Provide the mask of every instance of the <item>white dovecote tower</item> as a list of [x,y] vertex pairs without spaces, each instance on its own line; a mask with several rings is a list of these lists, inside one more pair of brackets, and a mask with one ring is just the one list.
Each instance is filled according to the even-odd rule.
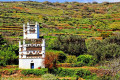
[[24,39],[39,39],[39,24],[36,22],[35,24],[31,24],[27,23],[26,27],[24,23],[23,27],[23,33]]
[[39,67],[44,68],[45,66],[43,63],[45,56],[45,39],[41,38],[39,38],[39,25],[37,22],[34,24],[27,23],[27,25],[23,24],[23,42],[19,41],[19,68],[24,69],[32,69],[37,68]]

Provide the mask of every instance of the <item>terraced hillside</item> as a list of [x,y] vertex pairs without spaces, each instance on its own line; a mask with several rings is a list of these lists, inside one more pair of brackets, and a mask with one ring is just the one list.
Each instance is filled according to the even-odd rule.
[[111,3],[107,2],[99,3],[83,3],[73,2],[57,3],[59,2],[52,3],[47,1],[43,2],[24,1],[19,1],[21,2],[0,2],[0,35],[1,33],[4,37],[5,38],[12,41],[15,41],[22,37],[22,27],[23,23],[32,22],[36,22],[36,21],[40,23],[40,32],[41,32],[40,36],[44,36],[45,38],[49,38],[53,37],[57,35],[63,35],[67,34],[80,35],[87,39],[91,37],[93,38],[95,37],[96,38],[97,37],[98,39],[105,38],[111,35],[115,35],[120,29],[120,3]]

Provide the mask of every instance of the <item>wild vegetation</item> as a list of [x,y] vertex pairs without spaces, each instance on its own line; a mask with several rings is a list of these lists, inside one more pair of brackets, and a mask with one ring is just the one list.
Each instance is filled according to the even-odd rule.
[[[98,80],[119,80],[120,70],[120,60],[119,62],[120,54],[120,32],[119,34],[120,28],[120,4],[119,2],[115,3],[111,3],[107,2],[99,3],[95,2],[91,3],[67,2],[61,3],[57,2],[53,3],[47,1],[43,2],[27,1],[22,1],[18,2],[0,2],[0,65],[1,69],[0,70],[0,74],[8,75],[11,74],[15,74],[18,72],[25,76],[29,76],[28,77],[32,75],[41,77],[45,79],[53,77],[55,79],[61,79],[62,76],[65,80],[67,76],[68,77],[75,79],[81,78],[85,79]],[[15,68],[15,70],[11,69],[3,69],[8,65],[18,65],[18,40],[22,39],[23,35],[23,26],[22,28],[23,23],[27,23],[28,22],[39,22],[40,28],[40,37],[44,37],[46,40],[46,55],[44,64],[47,65],[45,69],[26,70],[22,70]],[[87,69],[83,66],[87,66],[91,68],[91,66],[95,68],[92,69]]]

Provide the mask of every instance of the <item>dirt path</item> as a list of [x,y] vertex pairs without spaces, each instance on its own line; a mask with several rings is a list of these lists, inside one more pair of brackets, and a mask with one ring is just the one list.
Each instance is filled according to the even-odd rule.
[[61,67],[66,69],[68,68],[71,69],[99,69],[95,67],[92,67],[84,66],[82,67]]

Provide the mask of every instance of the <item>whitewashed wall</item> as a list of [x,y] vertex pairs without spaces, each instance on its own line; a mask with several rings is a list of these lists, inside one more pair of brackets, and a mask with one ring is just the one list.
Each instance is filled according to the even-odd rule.
[[19,68],[22,69],[31,69],[31,63],[34,63],[34,69],[36,69],[41,66],[41,68],[44,68],[43,60],[45,59],[19,59]]

